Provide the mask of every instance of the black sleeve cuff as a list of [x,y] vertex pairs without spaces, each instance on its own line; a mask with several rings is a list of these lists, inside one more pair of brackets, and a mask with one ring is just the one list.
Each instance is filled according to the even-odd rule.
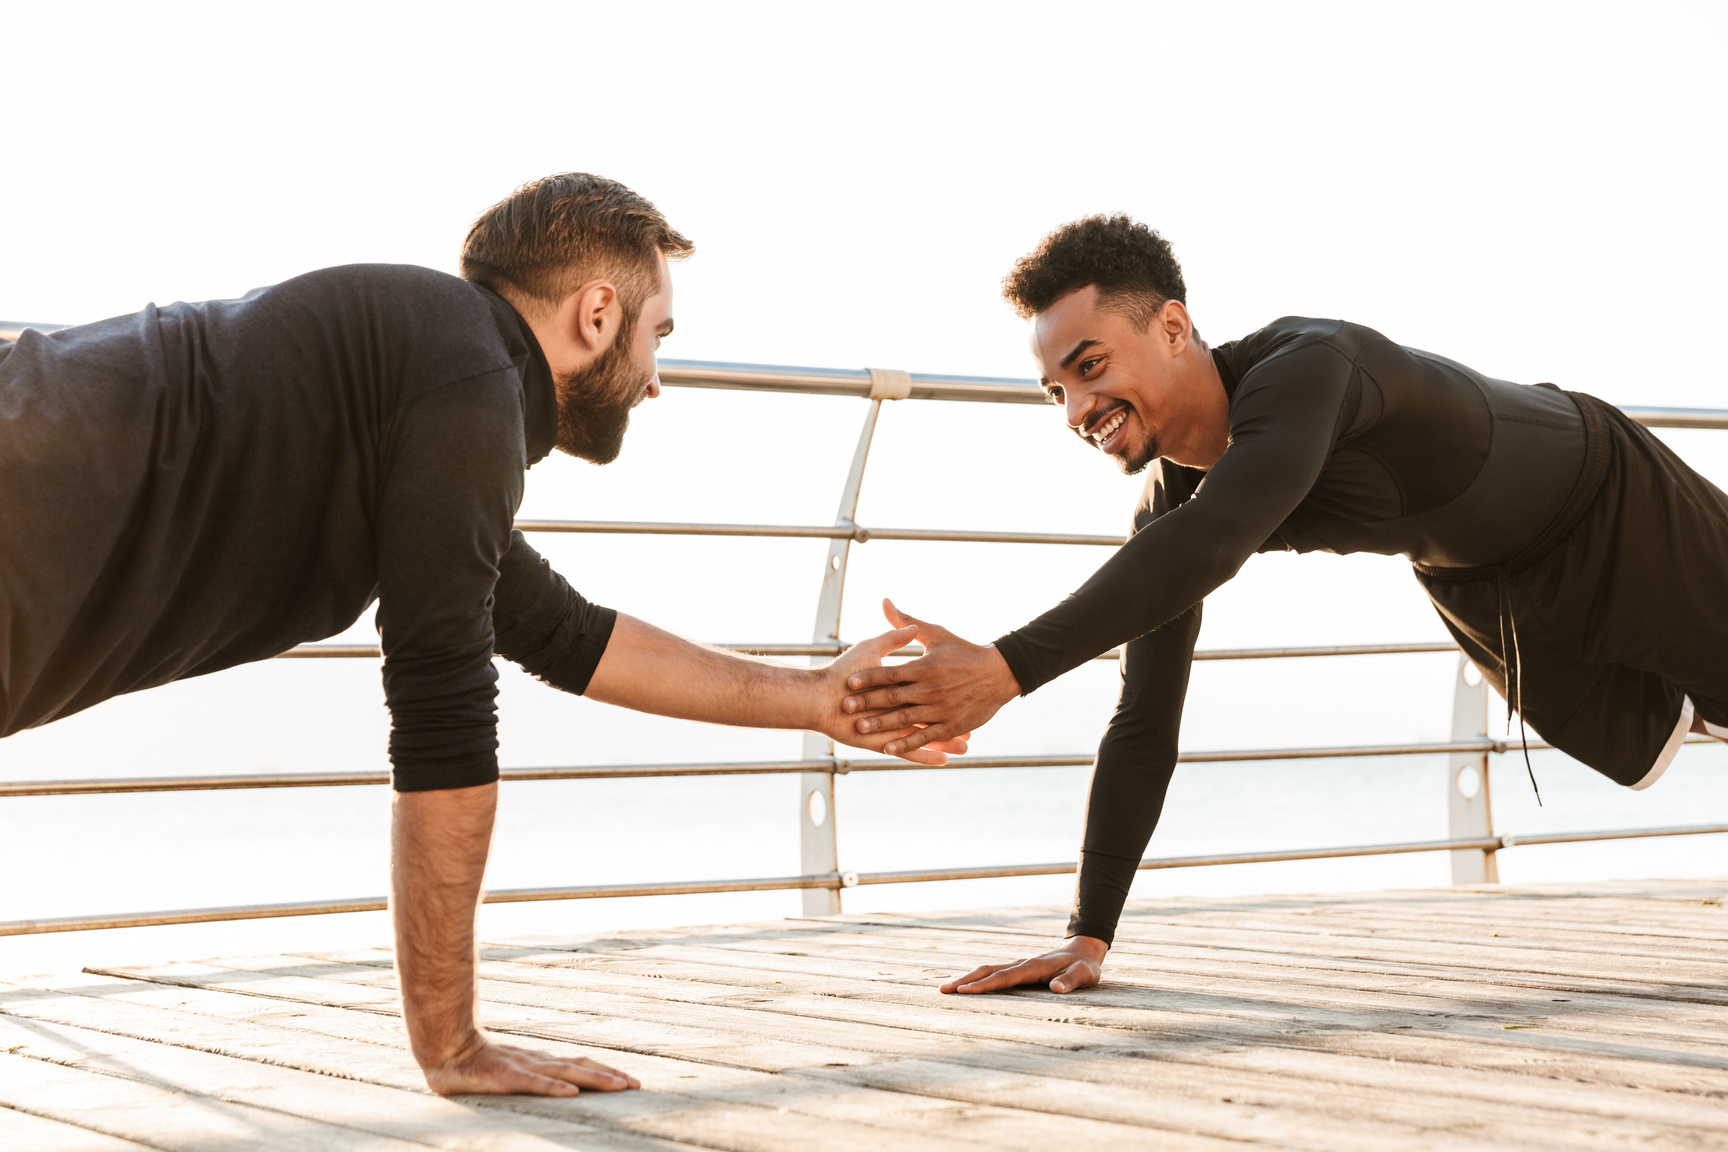
[[1034,673],[1031,661],[1024,644],[1015,631],[994,640],[993,646],[1003,657],[1019,685],[1021,696],[1028,695],[1043,683]]
[[434,764],[399,762],[394,765],[392,776],[392,788],[398,792],[418,792],[476,787],[497,782],[500,777],[496,753],[487,755],[467,757],[455,762],[442,760]]
[[1122,910],[1137,872],[1140,859],[1083,849],[1080,860],[1075,903],[1067,929],[1068,936],[1082,935],[1097,938],[1111,946]]

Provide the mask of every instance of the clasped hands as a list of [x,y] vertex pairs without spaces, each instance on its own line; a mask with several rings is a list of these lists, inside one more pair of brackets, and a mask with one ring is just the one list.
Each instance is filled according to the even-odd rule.
[[844,683],[849,692],[839,705],[852,720],[855,732],[883,753],[923,763],[943,764],[946,758],[932,759],[929,753],[963,753],[972,731],[991,719],[1001,706],[1019,694],[1019,685],[1002,656],[993,646],[973,644],[936,625],[905,615],[889,600],[883,600],[884,614],[896,630],[876,639],[896,638],[896,647],[914,638],[924,645],[925,655],[901,665],[864,667],[849,673]]

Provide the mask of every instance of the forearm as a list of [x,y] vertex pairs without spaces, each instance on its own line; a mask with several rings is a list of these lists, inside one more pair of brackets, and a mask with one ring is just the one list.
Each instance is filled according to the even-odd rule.
[[584,695],[599,701],[657,715],[737,726],[790,729],[817,728],[824,704],[833,704],[822,697],[823,672],[819,669],[801,669],[735,655],[690,642],[621,612]]
[[475,919],[497,803],[497,784],[476,787],[395,794],[392,817],[391,908],[396,942],[396,962],[406,1024],[412,1050],[421,1067],[430,1069],[456,1062],[484,1042],[476,1018]]
[[1068,933],[1111,942],[1123,906],[1160,815],[1179,755],[1177,742],[1193,650],[1200,626],[1199,606],[1154,632],[1130,642],[1125,653],[1121,697],[1101,744],[1091,784],[1073,910]]

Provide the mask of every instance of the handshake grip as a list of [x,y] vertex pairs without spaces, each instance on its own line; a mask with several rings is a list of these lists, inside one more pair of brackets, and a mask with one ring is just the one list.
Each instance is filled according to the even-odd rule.
[[992,718],[1002,705],[1019,694],[1019,684],[1001,654],[993,646],[973,644],[942,627],[901,612],[891,600],[883,600],[884,615],[897,630],[915,629],[914,636],[925,648],[924,655],[901,665],[880,665],[851,672],[846,679],[847,694],[840,704],[845,714],[853,718],[854,731],[867,738],[891,734],[880,750],[887,754],[909,758],[912,753],[969,740],[971,733]]

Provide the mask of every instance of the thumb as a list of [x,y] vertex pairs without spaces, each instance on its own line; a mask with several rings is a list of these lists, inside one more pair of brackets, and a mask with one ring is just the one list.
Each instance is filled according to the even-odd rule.
[[953,639],[953,634],[942,627],[904,613],[889,598],[884,598],[883,610],[887,619],[898,627],[908,625],[916,627],[918,636],[922,638],[927,648],[931,645]]
[[1076,961],[1067,967],[1049,982],[1049,988],[1053,991],[1059,993],[1066,993],[1080,987],[1084,981],[1086,975],[1083,961]]
[[898,609],[891,599],[885,597],[882,602],[883,614],[890,624],[896,628],[903,628],[909,626],[916,626],[918,622]]
[[881,658],[903,647],[915,638],[918,629],[915,625],[900,627],[862,642],[859,647],[879,662]]

